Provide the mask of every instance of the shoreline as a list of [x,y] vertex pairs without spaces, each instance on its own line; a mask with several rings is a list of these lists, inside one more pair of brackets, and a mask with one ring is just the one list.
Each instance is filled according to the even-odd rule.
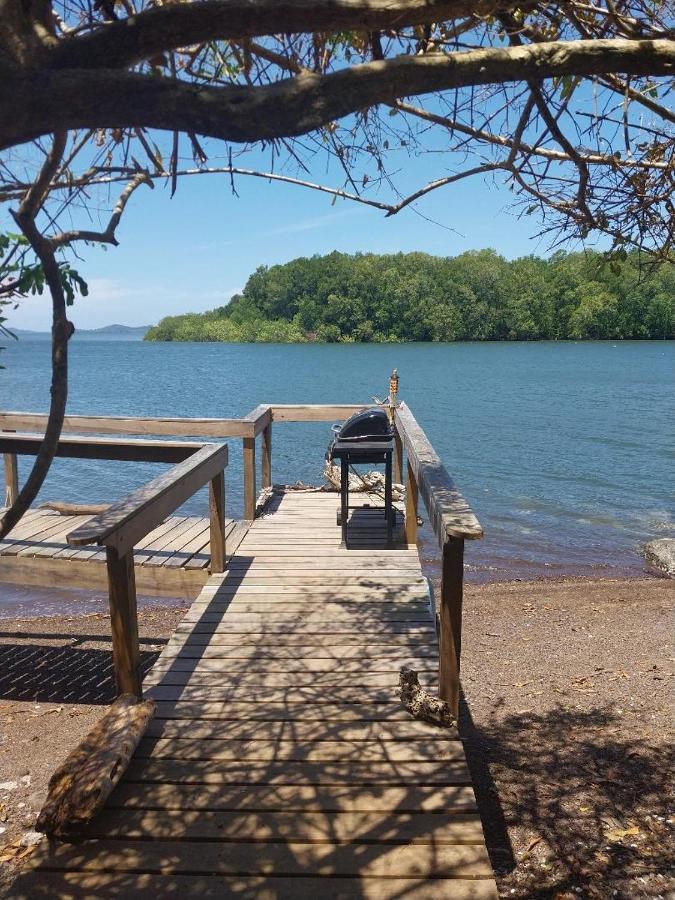
[[[10,583],[0,583],[0,630],[9,622],[39,621],[44,619],[81,618],[108,616],[108,599],[105,592],[82,589],[45,588],[27,587]],[[476,579],[470,570],[465,573],[465,594],[477,590],[497,591],[531,587],[586,586],[597,584],[615,584],[638,585],[642,582],[673,582],[673,577],[656,569],[628,573],[605,575],[566,574],[562,575],[534,575],[530,577],[513,577],[501,579]],[[188,610],[192,601],[179,597],[139,595],[137,599],[139,611],[150,612],[161,610]],[[434,592],[438,594],[440,575],[437,560],[422,559],[423,572],[432,584]]]

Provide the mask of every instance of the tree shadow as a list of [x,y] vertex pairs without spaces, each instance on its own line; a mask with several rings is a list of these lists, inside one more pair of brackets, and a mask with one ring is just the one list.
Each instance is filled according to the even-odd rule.
[[[582,711],[559,707],[542,712],[501,716],[498,706],[482,724],[476,725],[466,704],[462,707],[462,731],[492,863],[498,874],[507,875],[519,886],[518,896],[547,899],[571,890],[589,897],[636,897],[636,879],[646,876],[661,877],[671,869],[673,858],[667,835],[669,785],[673,769],[673,754],[665,747],[653,746],[638,735],[631,737],[618,712],[604,706]],[[520,830],[534,846],[521,850],[518,862],[503,841],[507,825]]]

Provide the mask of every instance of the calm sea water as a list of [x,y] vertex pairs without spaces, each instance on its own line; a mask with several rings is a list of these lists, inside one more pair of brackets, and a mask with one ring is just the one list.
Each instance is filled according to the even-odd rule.
[[[363,402],[387,393],[388,375],[397,366],[401,377],[400,398],[407,402],[484,525],[486,540],[468,546],[469,577],[475,580],[523,578],[577,574],[610,576],[642,573],[640,546],[645,540],[675,534],[670,510],[673,492],[672,443],[674,343],[664,342],[531,343],[368,345],[266,345],[166,344],[81,338],[72,342],[69,412],[96,414],[237,417],[262,402],[295,403]],[[40,498],[104,502],[114,500],[162,470],[152,465],[57,460]],[[49,347],[47,340],[24,338],[2,354],[6,368],[0,372],[0,409],[43,411],[48,407]],[[273,474],[275,482],[319,482],[330,425],[279,423],[274,428]],[[227,488],[229,515],[240,515],[242,498],[240,441],[232,439]],[[189,512],[206,512],[205,491],[189,504]],[[427,541],[427,555],[433,556],[433,541]],[[28,463],[24,457],[20,473],[25,476]]]

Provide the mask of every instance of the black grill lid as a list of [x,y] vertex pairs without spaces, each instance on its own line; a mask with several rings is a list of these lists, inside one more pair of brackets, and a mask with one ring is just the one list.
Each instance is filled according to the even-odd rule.
[[333,426],[337,441],[361,441],[365,442],[380,441],[390,441],[394,433],[386,411],[380,408],[372,408],[352,415],[341,427]]

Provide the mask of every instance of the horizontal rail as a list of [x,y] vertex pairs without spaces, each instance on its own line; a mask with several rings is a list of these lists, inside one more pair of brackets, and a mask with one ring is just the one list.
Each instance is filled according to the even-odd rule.
[[407,457],[420,493],[424,501],[431,524],[442,547],[449,538],[476,539],[483,537],[483,529],[468,503],[458,490],[427,437],[407,406],[403,402],[395,411],[395,424],[406,451]]
[[108,510],[68,534],[66,539],[71,546],[95,543],[114,549],[120,557],[132,550],[135,544],[157,526],[200,488],[220,474],[228,463],[228,445],[206,444],[188,458],[111,506]]
[[283,421],[297,422],[304,421],[334,421],[348,418],[354,414],[370,408],[378,404],[373,403],[369,404],[338,404],[310,405],[306,404],[294,405],[283,405],[275,404],[271,405],[272,417],[274,422]]
[[[172,441],[133,440],[114,438],[98,438],[78,436],[61,436],[55,453],[55,457],[68,458],[144,462],[177,463],[188,458],[202,447],[203,443]],[[0,432],[0,453],[8,453],[20,455],[37,455],[44,438],[42,434],[28,434],[18,433],[4,434]]]
[[[217,438],[254,436],[254,423],[248,418],[230,419],[214,418],[158,417],[130,417],[67,415],[64,419],[62,431],[68,433],[130,434],[139,435],[162,435]],[[24,412],[0,412],[0,430],[27,431],[40,431],[46,428],[48,418],[47,414]]]

